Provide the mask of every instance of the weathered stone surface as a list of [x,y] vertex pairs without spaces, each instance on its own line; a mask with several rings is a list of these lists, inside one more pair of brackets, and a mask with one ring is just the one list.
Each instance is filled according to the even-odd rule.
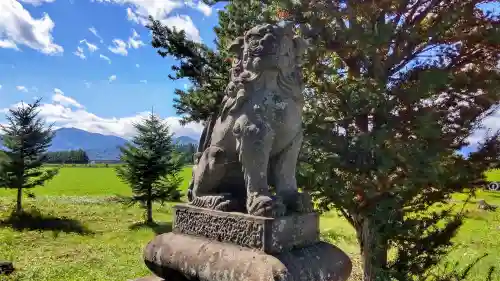
[[[303,94],[304,86],[301,67],[301,57],[305,51],[307,43],[304,39],[295,35],[293,22],[282,24],[263,24],[255,26],[236,39],[229,47],[229,52],[234,54],[230,81],[227,85],[219,114],[211,117],[201,136],[199,150],[195,157],[192,178],[188,193],[189,202],[195,206],[224,211],[244,211],[252,215],[270,217],[284,216],[289,211],[307,210],[312,202],[296,201],[305,197],[297,197],[296,167],[299,151],[303,140],[302,117],[304,102]],[[270,185],[276,188],[276,198],[271,195]]]
[[174,205],[174,213],[173,232],[183,234],[198,236],[221,242],[226,242],[263,251],[267,253],[278,253],[296,248],[313,244],[319,241],[319,218],[316,213],[298,214],[289,216],[274,218],[260,217],[243,214],[217,211],[203,208],[199,208],[184,204]]
[[230,244],[211,241],[203,238],[173,233],[167,233],[155,237],[146,247],[144,251],[144,256],[146,264],[153,273],[166,279],[174,272],[180,272],[187,276],[189,280],[198,281],[345,281],[349,277],[352,266],[351,262],[347,255],[334,246],[322,241],[310,246],[275,255],[271,255],[258,251]]
[[15,270],[12,262],[8,261],[0,261],[0,275],[8,275],[12,273]]

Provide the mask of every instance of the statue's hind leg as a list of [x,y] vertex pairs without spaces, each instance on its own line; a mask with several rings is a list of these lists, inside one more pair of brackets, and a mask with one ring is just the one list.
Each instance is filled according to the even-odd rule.
[[271,159],[271,163],[270,176],[272,177],[272,181],[276,189],[276,192],[286,206],[288,210],[298,212],[308,212],[312,211],[312,206],[310,198],[306,194],[302,194],[298,192],[296,177],[296,170],[297,160],[302,143],[303,137],[302,132],[299,132],[287,147]]

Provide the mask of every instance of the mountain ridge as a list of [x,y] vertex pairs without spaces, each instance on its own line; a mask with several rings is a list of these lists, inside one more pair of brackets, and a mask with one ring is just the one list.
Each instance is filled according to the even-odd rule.
[[[52,152],[54,151],[75,150],[82,149],[86,152],[90,159],[94,161],[99,160],[118,160],[120,155],[119,147],[129,142],[125,139],[117,136],[88,132],[88,131],[75,128],[61,128],[56,130],[55,131],[55,136],[48,151]],[[191,144],[197,145],[199,141],[188,136],[180,136],[178,137],[174,137],[174,142],[182,145]],[[460,150],[457,152],[464,155],[466,155],[477,150],[477,146],[471,145]],[[0,134],[0,150],[4,149],[2,141],[2,137]]]
[[[74,128],[61,128],[54,131],[55,135],[52,141],[51,145],[48,149],[49,152],[73,150],[83,149],[87,154],[91,161],[108,160],[119,160],[120,152],[119,147],[124,145],[128,142],[126,139],[112,135],[106,135],[97,133],[89,132],[85,130]],[[192,144],[198,144],[197,140],[187,136],[181,136],[177,137],[174,137],[174,142],[181,145]],[[3,145],[0,143],[0,149],[4,149]]]

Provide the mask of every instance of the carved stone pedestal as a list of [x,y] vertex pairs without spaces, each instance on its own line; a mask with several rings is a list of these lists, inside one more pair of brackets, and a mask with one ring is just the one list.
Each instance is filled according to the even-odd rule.
[[[229,213],[198,208],[187,205],[176,205],[172,232],[156,236],[146,247],[144,251],[145,263],[153,273],[167,281],[287,281],[346,281],[350,274],[352,265],[348,256],[335,246],[319,241],[319,219],[317,214],[312,213],[276,218],[255,217],[239,213]],[[163,279],[142,279],[158,281]]]

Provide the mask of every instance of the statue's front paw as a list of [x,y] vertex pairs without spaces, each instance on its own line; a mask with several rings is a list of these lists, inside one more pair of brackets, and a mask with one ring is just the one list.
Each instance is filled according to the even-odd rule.
[[277,217],[285,215],[286,210],[285,206],[281,202],[281,201],[276,199],[269,196],[259,195],[261,196],[253,196],[248,199],[247,204],[247,208],[248,214],[256,216],[269,217]]

